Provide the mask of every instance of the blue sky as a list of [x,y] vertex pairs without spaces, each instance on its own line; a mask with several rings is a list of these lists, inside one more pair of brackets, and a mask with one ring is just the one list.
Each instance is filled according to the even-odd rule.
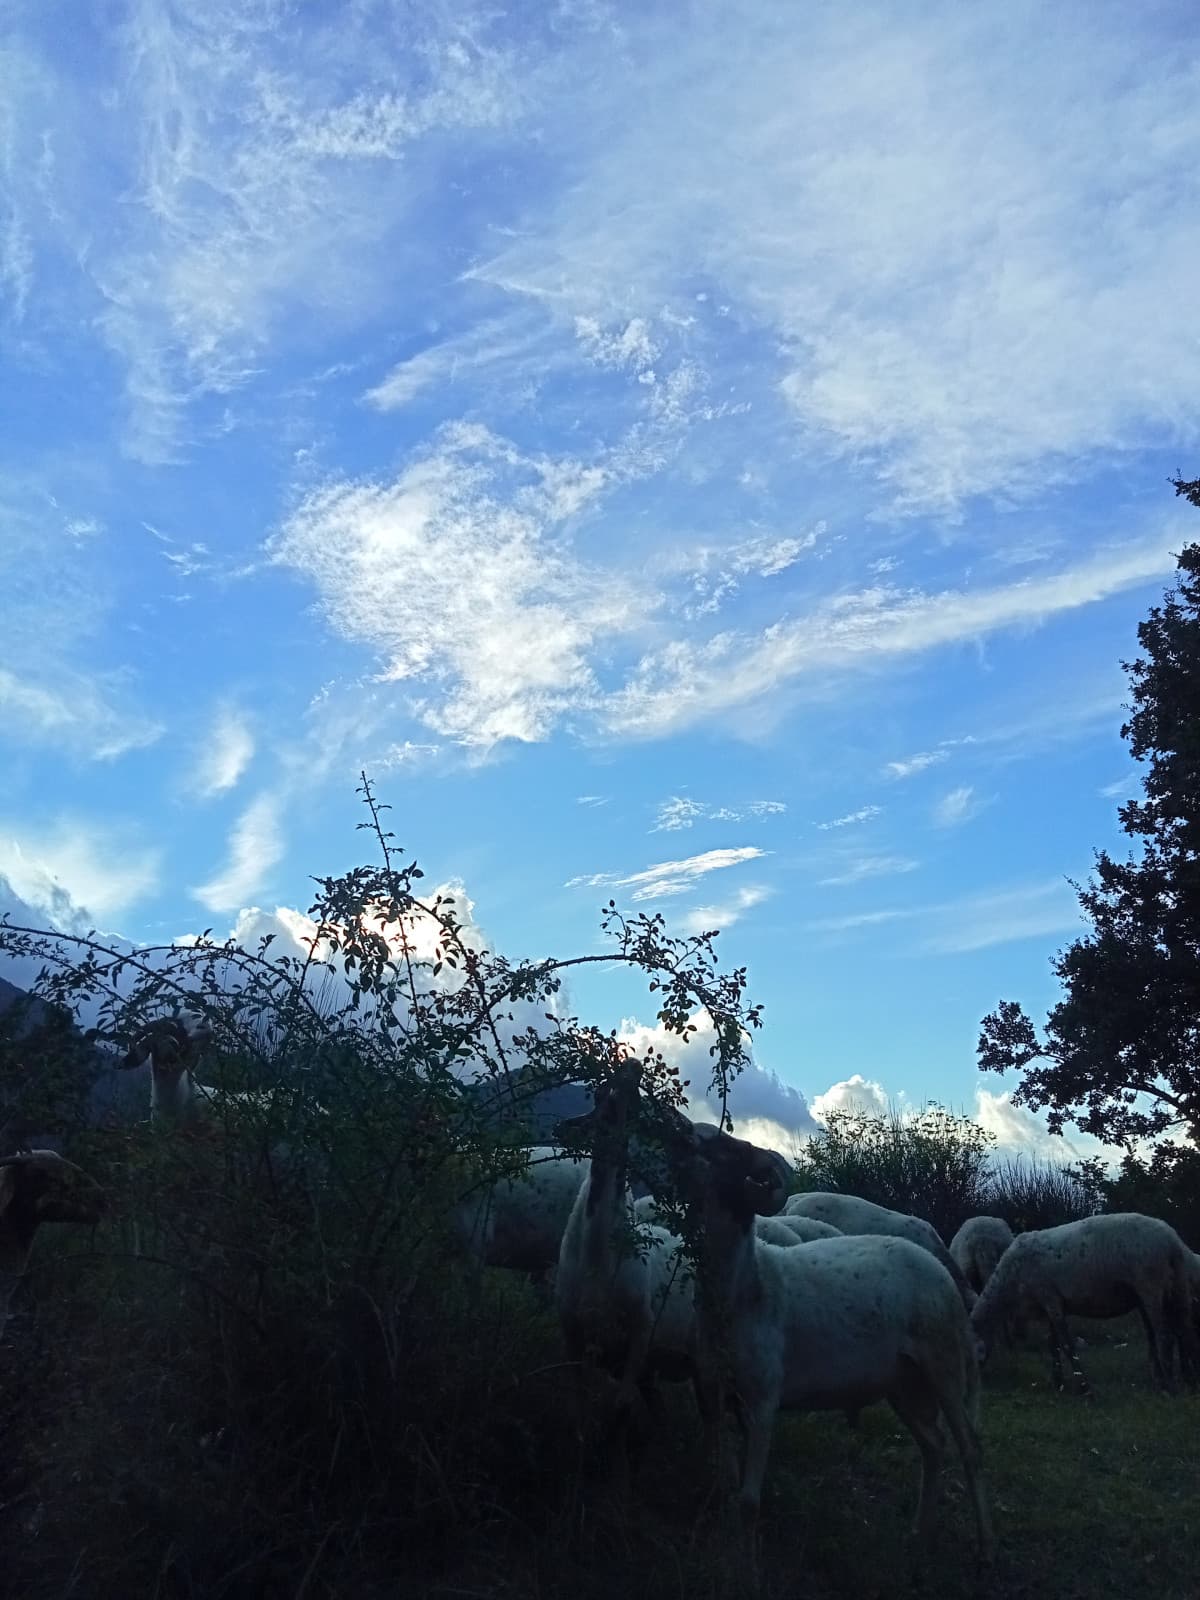
[[[1196,528],[1164,480],[1195,468],[1200,395],[1200,68],[1189,6],[1138,6],[607,5],[594,0],[519,8],[231,0],[79,6],[7,3],[0,87],[0,869],[8,901],[150,941],[310,902],[309,873],[339,871],[363,854],[353,787],[365,764],[432,883],[461,881],[488,943],[514,957],[594,950],[602,902],[662,911],[679,931],[714,925],[767,1012],[740,1114],[806,1126],[807,1109],[895,1095],[967,1107],[1011,1141],[1039,1137],[973,1066],[978,1020],[1003,995],[1051,1003],[1050,956],[1078,927],[1069,876],[1111,843],[1132,770],[1117,732],[1136,627]],[[605,1026],[654,1016],[639,986],[611,974],[578,980],[573,1005]]]

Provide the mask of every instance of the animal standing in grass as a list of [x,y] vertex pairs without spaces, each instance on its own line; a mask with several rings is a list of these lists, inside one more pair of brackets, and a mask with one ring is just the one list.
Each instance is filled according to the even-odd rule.
[[924,1219],[877,1205],[858,1196],[831,1192],[810,1192],[791,1196],[785,1208],[785,1215],[806,1217],[831,1225],[846,1235],[880,1235],[906,1238],[932,1254],[951,1275],[968,1312],[973,1308],[976,1296],[936,1229]]
[[1114,1213],[1088,1217],[1052,1228],[1020,1234],[1002,1255],[972,1314],[972,1324],[987,1353],[1007,1318],[1022,1313],[1040,1314],[1049,1329],[1052,1372],[1056,1387],[1063,1388],[1062,1351],[1067,1351],[1081,1392],[1090,1394],[1066,1320],[1068,1314],[1107,1319],[1138,1311],[1146,1331],[1153,1377],[1164,1388],[1171,1389],[1174,1348],[1178,1342],[1186,1371],[1195,1364],[1195,1336],[1188,1312],[1192,1273],[1188,1249],[1168,1223],[1137,1213]]
[[1013,1241],[1014,1237],[1011,1227],[1003,1218],[981,1215],[968,1218],[957,1231],[949,1245],[949,1252],[976,1295],[980,1295],[1004,1252]]
[[[614,1437],[619,1472],[627,1470],[628,1429],[637,1394],[653,1405],[652,1378],[682,1379],[693,1376],[692,1345],[694,1334],[692,1276],[683,1263],[680,1241],[656,1224],[637,1225],[626,1181],[629,1137],[638,1104],[642,1065],[634,1059],[622,1062],[596,1090],[593,1110],[559,1125],[563,1137],[591,1139],[592,1155],[563,1233],[555,1281],[555,1298],[569,1359],[577,1364],[580,1421],[587,1415],[592,1374],[598,1367],[616,1380]],[[703,1394],[696,1394],[703,1413],[708,1410]]]
[[781,1210],[791,1176],[781,1158],[706,1125],[679,1133],[689,1150],[689,1182],[704,1214],[704,1245],[697,1296],[697,1317],[704,1363],[711,1366],[721,1395],[733,1388],[747,1441],[739,1497],[744,1523],[751,1531],[756,1523],[775,1418],[780,1409],[817,1410],[854,1408],[886,1400],[913,1435],[921,1454],[921,1483],[915,1529],[922,1548],[931,1541],[944,1444],[938,1419],[945,1418],[960,1457],[973,1507],[981,1558],[990,1558],[994,1536],[982,1480],[979,1429],[979,1375],[968,1317],[952,1278],[930,1252],[907,1239],[867,1235],[814,1241],[798,1249],[781,1249],[756,1239],[754,1218]]
[[0,1333],[7,1319],[11,1300],[26,1269],[37,1230],[42,1223],[61,1222],[93,1224],[99,1221],[105,1207],[102,1189],[78,1167],[55,1152],[34,1148],[0,1159]]

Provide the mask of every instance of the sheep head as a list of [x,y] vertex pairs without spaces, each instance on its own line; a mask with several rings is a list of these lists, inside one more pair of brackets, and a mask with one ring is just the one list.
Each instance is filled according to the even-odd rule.
[[212,1040],[211,1029],[203,1019],[187,1020],[181,1014],[156,1019],[138,1035],[118,1065],[122,1070],[134,1069],[150,1059],[152,1071],[176,1076],[181,1072],[191,1070],[204,1047]]
[[49,1149],[26,1150],[0,1160],[0,1223],[28,1239],[41,1222],[95,1223],[104,1214],[105,1193],[92,1178],[76,1165]]
[[691,1129],[692,1167],[699,1185],[713,1195],[722,1208],[747,1225],[754,1216],[773,1216],[781,1211],[787,1199],[792,1179],[791,1167],[781,1155],[730,1135],[709,1124],[696,1124]]
[[582,1143],[624,1143],[630,1121],[636,1117],[643,1066],[640,1060],[631,1058],[619,1062],[607,1078],[596,1087],[592,1109],[575,1117],[561,1119],[556,1125],[555,1136],[558,1141],[568,1147]]

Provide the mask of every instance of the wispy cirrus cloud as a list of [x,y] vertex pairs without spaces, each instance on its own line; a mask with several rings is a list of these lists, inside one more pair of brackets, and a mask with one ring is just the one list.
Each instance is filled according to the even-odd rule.
[[818,829],[824,831],[835,830],[869,821],[882,814],[883,808],[877,804],[868,804],[855,811],[815,824]]
[[806,678],[825,680],[828,676],[922,654],[986,636],[1000,629],[1032,626],[1170,571],[1178,538],[1173,534],[1099,551],[1057,574],[986,589],[945,590],[939,593],[903,592],[881,587],[829,599],[802,619],[773,624],[755,636],[728,631],[698,645],[680,643],[644,658],[624,689],[610,697],[603,712],[610,731],[628,737],[663,736],[757,703]]
[[658,805],[655,822],[650,831],[677,831],[692,827],[697,821],[706,820],[739,822],[748,817],[759,817],[784,814],[787,809],[786,803],[774,800],[757,800],[737,807],[715,806],[686,797],[673,796]]
[[631,900],[642,901],[672,897],[690,891],[700,879],[712,872],[737,866],[747,861],[763,857],[768,853],[759,847],[744,846],[735,848],[713,849],[688,858],[657,863],[649,867],[630,874],[602,873],[574,876],[564,886],[568,888],[580,886],[593,887],[611,886],[633,888]]
[[776,382],[801,437],[867,465],[901,511],[956,511],[971,495],[1014,495],[1073,474],[1094,452],[1136,449],[1193,415],[1196,381],[1168,308],[1193,302],[1194,195],[1184,175],[1200,168],[1200,133],[1191,63],[1182,57],[1160,74],[1162,40],[1151,23],[1133,44],[1112,18],[1073,5],[1057,15],[1052,37],[1032,5],[1019,5],[1001,39],[990,15],[937,4],[919,13],[823,11],[797,32],[785,7],[712,14],[683,39],[652,14],[626,32],[619,92],[607,70],[574,85],[572,125],[563,127],[575,179],[549,210],[476,269],[475,278],[540,301],[556,315],[651,320],[689,280],[714,285],[688,331],[710,361],[720,361],[720,309],[776,342]]
[[214,877],[191,890],[192,895],[209,911],[217,913],[238,911],[249,904],[254,896],[261,891],[271,872],[283,857],[285,845],[282,829],[281,800],[276,794],[264,792],[249,804],[241,814],[230,834],[226,863]]
[[199,798],[211,798],[234,788],[252,761],[255,751],[255,739],[249,722],[244,714],[231,707],[222,707],[217,713],[212,725],[203,742],[194,770],[194,789]]
[[694,934],[711,929],[724,930],[734,925],[749,911],[769,898],[774,891],[766,885],[747,885],[737,890],[721,901],[689,908],[679,919],[679,925],[685,934]]
[[936,804],[933,811],[933,820],[937,826],[947,828],[961,825],[978,813],[984,803],[978,796],[974,787],[970,785],[961,785],[947,792]]
[[809,931],[819,934],[850,934],[899,922],[918,924],[918,936],[906,935],[902,951],[908,954],[952,954],[969,953],[1027,938],[1045,937],[1078,929],[1081,919],[1077,898],[1064,878],[1055,878],[994,890],[987,890],[923,905],[879,908],[860,913],[816,919],[806,925]]
[[903,855],[862,855],[852,859],[837,872],[819,880],[823,886],[843,886],[856,884],[868,879],[911,872],[918,868],[919,862]]

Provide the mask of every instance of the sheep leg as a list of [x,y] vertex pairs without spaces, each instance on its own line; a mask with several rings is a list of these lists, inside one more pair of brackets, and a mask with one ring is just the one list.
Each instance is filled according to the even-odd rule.
[[942,1410],[961,1461],[975,1516],[980,1562],[986,1564],[992,1560],[995,1547],[995,1538],[988,1505],[982,1482],[982,1448],[978,1431],[971,1421],[958,1395],[942,1395]]
[[1074,1340],[1061,1307],[1046,1311],[1051,1328],[1052,1356],[1057,1387],[1061,1390],[1064,1386],[1059,1350],[1063,1347],[1067,1352],[1078,1391],[1084,1397],[1093,1398],[1093,1393],[1079,1362]]
[[938,1401],[931,1392],[918,1390],[915,1385],[898,1387],[888,1398],[893,1409],[912,1435],[921,1454],[921,1476],[917,1511],[913,1529],[922,1550],[931,1543],[944,1453],[944,1442],[938,1422]]

